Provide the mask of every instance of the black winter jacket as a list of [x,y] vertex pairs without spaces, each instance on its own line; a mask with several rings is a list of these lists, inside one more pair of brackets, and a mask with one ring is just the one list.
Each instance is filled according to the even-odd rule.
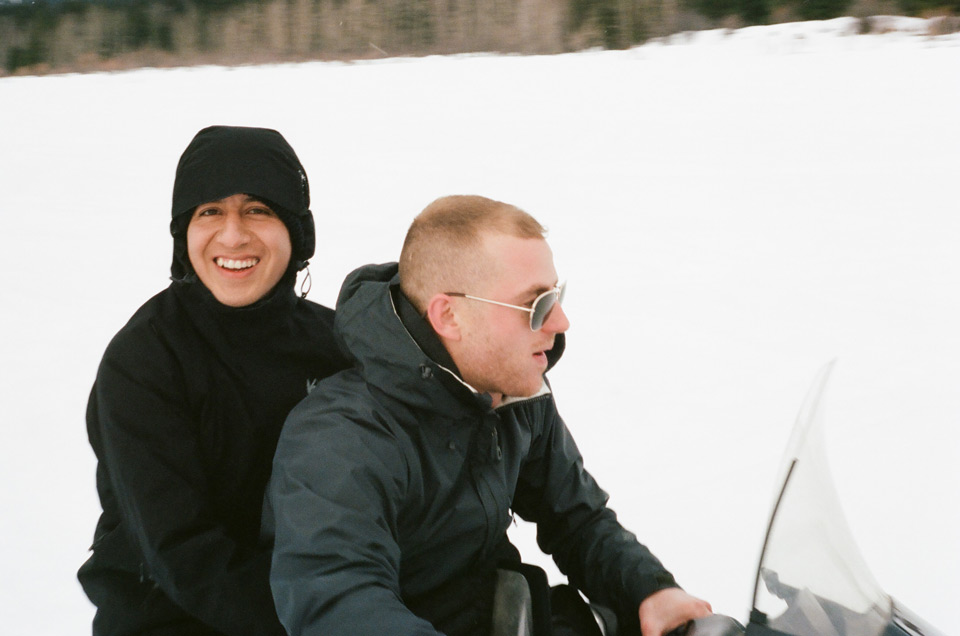
[[[396,308],[407,302],[400,292],[394,264],[357,269],[345,282],[337,305],[336,328],[342,349],[354,358],[355,367],[323,381],[290,415],[281,435],[268,492],[268,513],[275,521],[275,545],[271,581],[280,619],[292,636],[436,636],[439,630],[452,636],[484,634],[490,617],[477,617],[475,604],[488,605],[494,583],[488,574],[502,555],[513,512],[537,524],[539,546],[552,556],[570,581],[594,601],[612,607],[634,623],[640,602],[654,591],[677,585],[657,559],[618,523],[605,494],[583,467],[582,459],[546,385],[539,395],[492,409],[489,395],[474,393],[445,365],[423,352],[440,346],[425,342],[423,328],[406,328]],[[553,350],[562,351],[562,336]]]
[[103,510],[95,534],[92,555],[79,571],[81,584],[98,609],[93,629],[96,635],[157,634],[283,635],[268,587],[269,548],[258,544],[263,497],[279,432],[286,415],[315,382],[346,366],[332,336],[332,310],[294,296],[292,280],[285,279],[267,298],[245,308],[230,308],[219,303],[200,282],[176,282],[142,306],[106,348],[88,404],[87,423],[89,438],[98,459],[97,484]]

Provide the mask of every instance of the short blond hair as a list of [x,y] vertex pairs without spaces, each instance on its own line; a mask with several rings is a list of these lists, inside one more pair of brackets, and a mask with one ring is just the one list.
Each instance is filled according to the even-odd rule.
[[439,198],[428,205],[414,220],[407,233],[400,256],[399,271],[402,290],[420,312],[425,312],[427,303],[434,294],[461,291],[472,281],[479,280],[485,273],[489,275],[481,248],[484,233],[496,233],[522,238],[545,238],[546,229],[530,215],[513,205],[475,195],[454,195]]

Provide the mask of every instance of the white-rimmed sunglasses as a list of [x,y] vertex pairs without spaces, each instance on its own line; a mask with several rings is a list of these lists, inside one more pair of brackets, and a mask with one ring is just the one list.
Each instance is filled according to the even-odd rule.
[[562,304],[565,296],[566,282],[542,293],[535,298],[530,307],[526,307],[483,298],[459,292],[447,292],[446,295],[460,297],[524,311],[530,314],[530,327],[533,332],[541,329],[556,304]]

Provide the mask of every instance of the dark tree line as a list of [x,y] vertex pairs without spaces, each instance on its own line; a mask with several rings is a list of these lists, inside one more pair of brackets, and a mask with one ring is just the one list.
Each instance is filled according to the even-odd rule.
[[[392,55],[486,51],[554,53],[592,46],[623,48],[678,31],[715,26],[731,19],[742,25],[764,24],[774,19],[827,19],[848,14],[854,0],[444,0],[170,0],[36,0],[26,4],[0,4],[0,67],[10,74],[24,67],[36,70],[66,68],[123,58],[130,64],[153,63],[159,59],[170,65],[212,61],[234,63],[280,59],[353,58],[386,52]],[[960,0],[886,0],[908,16],[933,11],[960,13]]]
[[[767,22],[778,7],[788,9],[791,14],[802,20],[824,20],[847,15],[854,4],[853,0],[688,0],[690,6],[703,15],[713,20],[717,20],[732,16],[738,16],[747,24],[762,24]],[[960,0],[897,0],[893,2],[902,14],[914,16],[927,12],[944,11],[960,14]]]

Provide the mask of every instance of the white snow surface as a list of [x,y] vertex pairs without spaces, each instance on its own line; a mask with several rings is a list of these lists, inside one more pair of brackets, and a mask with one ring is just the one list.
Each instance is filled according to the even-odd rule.
[[[167,285],[170,258],[169,203],[176,160],[197,129],[214,123],[278,128],[296,148],[310,176],[319,236],[311,299],[332,305],[343,277],[359,264],[395,260],[411,217],[438,195],[474,192],[520,205],[548,225],[558,270],[570,285],[565,308],[572,323],[564,358],[551,375],[559,407],[620,518],[663,560],[687,590],[712,602],[714,609],[745,621],[782,451],[807,388],[824,362],[840,359],[827,398],[827,445],[839,496],[867,563],[886,591],[947,634],[960,634],[960,431],[960,214],[957,186],[960,167],[960,38],[927,36],[917,21],[889,18],[898,29],[882,35],[856,35],[853,19],[683,34],[627,50],[530,57],[490,55],[228,68],[213,67],[0,79],[0,174],[8,266],[0,274],[0,403],[4,407],[0,443],[0,607],[6,634],[88,634],[93,611],[75,579],[100,513],[83,411],[105,345],[141,303]],[[513,532],[529,559],[540,562],[529,526]]]

